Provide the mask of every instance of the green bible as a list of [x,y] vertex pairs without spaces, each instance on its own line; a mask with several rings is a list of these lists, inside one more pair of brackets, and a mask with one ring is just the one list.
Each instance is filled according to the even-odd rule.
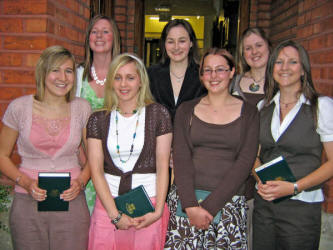
[[270,180],[279,180],[283,181],[296,182],[296,179],[285,160],[282,156],[280,156],[266,163],[255,169],[256,173],[260,179],[263,184]]
[[38,202],[38,211],[68,211],[69,206],[69,202],[64,200],[60,199],[60,194],[65,190],[69,189],[70,185],[70,181],[71,177],[69,172],[40,172],[38,175],[38,184],[41,189],[47,190],[47,196],[45,200]]
[[[210,191],[200,190],[195,190],[195,192],[196,198],[199,204],[206,199],[207,196],[211,193]],[[187,217],[187,215],[183,210],[181,206],[181,203],[179,198],[177,205],[176,215],[179,216],[183,217]],[[214,225],[215,224],[218,224],[221,218],[221,210],[219,210],[219,211],[215,216],[213,220]]]
[[122,211],[125,214],[133,218],[142,216],[150,212],[154,212],[155,210],[147,193],[143,185],[141,185],[137,187],[124,194],[119,196],[114,199],[118,210]]

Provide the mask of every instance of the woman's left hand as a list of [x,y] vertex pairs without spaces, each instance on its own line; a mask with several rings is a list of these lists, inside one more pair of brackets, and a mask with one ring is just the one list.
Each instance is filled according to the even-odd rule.
[[69,201],[73,200],[77,197],[81,190],[81,183],[79,179],[75,179],[71,180],[71,187],[63,192],[59,197],[65,201]]
[[161,217],[161,215],[155,211],[156,212],[151,212],[144,215],[143,216],[134,218],[134,221],[138,224],[134,227],[137,229],[139,229],[147,227],[152,224],[156,221]]
[[290,195],[292,195],[294,190],[294,186],[293,183],[285,181],[267,181],[266,184],[258,183],[258,194],[264,199],[268,201],[272,201],[279,198]]

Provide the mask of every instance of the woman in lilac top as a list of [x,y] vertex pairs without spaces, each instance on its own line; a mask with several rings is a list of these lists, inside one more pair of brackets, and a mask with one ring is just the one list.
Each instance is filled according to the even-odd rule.
[[[0,171],[16,182],[14,199],[10,215],[10,222],[11,232],[14,248],[22,250],[27,249],[41,250],[50,249],[86,249],[88,240],[89,214],[84,195],[83,189],[90,176],[89,167],[81,168],[78,161],[77,153],[85,133],[85,126],[91,110],[88,102],[80,98],[75,98],[75,63],[73,55],[66,49],[60,46],[54,46],[46,49],[42,54],[37,64],[36,71],[36,95],[23,96],[12,101],[9,105],[3,118],[3,125],[0,135]],[[37,178],[39,172],[69,172],[71,176],[70,188],[60,194],[60,198],[69,202],[69,211],[53,212],[38,212],[37,203],[46,199],[46,190],[39,188]],[[16,143],[22,161],[18,169],[9,157]]]

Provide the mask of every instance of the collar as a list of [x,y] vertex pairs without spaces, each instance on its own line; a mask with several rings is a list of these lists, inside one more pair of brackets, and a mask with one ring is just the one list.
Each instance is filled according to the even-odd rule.
[[[310,105],[310,101],[306,99],[306,98],[303,93],[302,93],[299,98],[296,104],[295,103],[295,107],[296,105],[305,104]],[[270,104],[274,102],[276,106],[280,107],[279,106],[280,102],[280,92],[279,90],[271,101]]]

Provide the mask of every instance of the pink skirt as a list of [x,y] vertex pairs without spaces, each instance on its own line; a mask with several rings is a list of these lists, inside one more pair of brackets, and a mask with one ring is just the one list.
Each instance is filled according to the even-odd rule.
[[[162,217],[154,223],[147,227],[139,230],[132,228],[125,230],[117,230],[113,224],[111,223],[106,211],[98,197],[96,197],[96,202],[92,216],[90,225],[88,250],[157,250],[164,249],[165,240],[169,217],[169,211],[166,204],[165,204]],[[154,206],[156,202],[156,198],[150,198]]]

